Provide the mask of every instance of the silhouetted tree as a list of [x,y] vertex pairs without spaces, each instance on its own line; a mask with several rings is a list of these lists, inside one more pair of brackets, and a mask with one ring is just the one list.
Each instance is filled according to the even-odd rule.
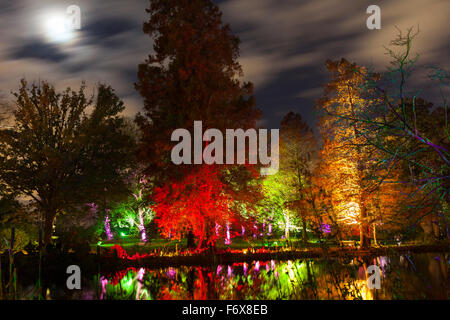
[[0,181],[19,195],[28,197],[34,201],[42,214],[44,222],[44,243],[50,243],[54,223],[56,216],[73,208],[96,200],[104,191],[106,186],[109,193],[121,193],[125,187],[120,173],[127,165],[134,151],[134,140],[124,132],[124,119],[118,114],[124,110],[124,105],[109,86],[99,85],[95,97],[90,98],[86,97],[84,84],[76,93],[69,88],[58,94],[52,85],[44,81],[37,85],[28,86],[26,81],[22,80],[19,92],[14,94],[15,98],[14,124],[12,128],[0,130]]

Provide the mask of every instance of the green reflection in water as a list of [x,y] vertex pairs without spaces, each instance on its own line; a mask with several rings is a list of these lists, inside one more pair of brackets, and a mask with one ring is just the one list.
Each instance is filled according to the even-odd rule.
[[[425,254],[415,256],[379,257],[365,260],[356,258],[323,260],[265,261],[258,261],[251,263],[236,263],[232,265],[220,265],[212,267],[184,267],[160,269],[129,269],[101,278],[102,293],[100,299],[107,299],[247,299],[362,299],[449,299],[447,280],[448,263],[444,254]],[[381,289],[368,289],[367,284],[367,266],[375,264],[381,268]]]

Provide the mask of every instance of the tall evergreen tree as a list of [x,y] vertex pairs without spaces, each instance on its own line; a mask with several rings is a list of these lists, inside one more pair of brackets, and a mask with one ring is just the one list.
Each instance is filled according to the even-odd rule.
[[217,128],[223,132],[227,129],[240,128],[245,129],[255,127],[260,112],[255,108],[252,83],[242,83],[239,79],[243,72],[238,61],[239,53],[239,39],[231,33],[230,27],[222,22],[221,13],[216,5],[208,0],[153,0],[149,10],[150,18],[144,25],[143,31],[154,40],[154,51],[143,64],[139,65],[137,89],[144,98],[145,114],[136,117],[144,135],[140,156],[152,168],[159,168],[151,173],[160,175],[163,181],[174,174],[180,174],[180,170],[185,174],[183,166],[171,165],[170,152],[175,143],[171,142],[171,133],[178,128],[186,128],[192,132],[194,120],[201,120],[204,128]]
[[[139,154],[142,161],[146,164],[148,173],[153,176],[157,190],[163,190],[167,199],[160,211],[156,206],[157,221],[166,221],[163,215],[171,210],[165,210],[171,203],[175,206],[177,202],[177,191],[171,190],[178,182],[192,184],[176,190],[181,190],[188,199],[191,194],[194,198],[197,190],[196,180],[189,177],[212,171],[197,165],[176,165],[171,162],[171,151],[176,143],[171,141],[172,132],[181,127],[193,133],[193,125],[196,120],[202,121],[203,129],[215,128],[224,133],[226,129],[246,129],[255,127],[260,113],[255,107],[252,84],[239,79],[242,75],[242,69],[238,61],[239,53],[239,39],[231,33],[230,27],[222,22],[220,9],[209,0],[152,0],[148,11],[150,17],[142,30],[152,38],[154,45],[154,51],[143,64],[139,65],[137,89],[144,98],[144,114],[138,115],[136,119],[142,130],[142,142]],[[236,200],[245,198],[256,186],[249,182],[253,177],[247,165],[233,166],[219,165],[218,169],[212,170],[217,177],[207,176],[212,181],[222,181],[220,192],[214,189],[214,193],[205,198],[214,199],[216,194],[228,193]],[[204,217],[202,226],[186,225],[187,230],[196,233],[197,237],[206,243],[211,241],[207,236],[218,221],[212,221],[207,214],[200,209],[190,208],[189,213]],[[169,234],[171,230],[163,230],[164,234]],[[195,230],[204,230],[202,235]],[[171,218],[182,218],[181,214]],[[165,224],[160,222],[160,227],[164,228]],[[217,203],[217,208],[223,204]]]

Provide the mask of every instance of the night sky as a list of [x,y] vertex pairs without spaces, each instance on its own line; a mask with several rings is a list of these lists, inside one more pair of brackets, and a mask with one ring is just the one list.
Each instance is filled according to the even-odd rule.
[[[217,1],[223,13],[223,19],[241,39],[241,59],[246,79],[254,82],[257,105],[263,112],[263,125],[270,128],[279,127],[280,119],[290,110],[298,112],[313,126],[314,120],[314,100],[320,97],[322,90],[320,86],[328,80],[324,65],[325,59],[338,59],[344,57],[353,62],[375,67],[380,72],[388,65],[383,46],[396,36],[395,25],[403,30],[411,26],[420,26],[420,33],[412,50],[421,54],[420,64],[437,64],[448,70],[450,65],[448,55],[450,50],[448,16],[450,12],[450,0],[346,1],[334,0],[227,0]],[[126,114],[132,116],[142,108],[142,100],[134,89],[138,66],[152,50],[152,40],[142,32],[142,24],[147,15],[144,9],[149,6],[148,0],[66,0],[0,0],[0,90],[6,98],[10,98],[9,93],[18,89],[20,79],[24,77],[30,82],[46,79],[52,82],[60,89],[67,87],[77,88],[84,79],[90,87],[99,81],[111,84],[126,103]],[[49,35],[47,24],[50,15],[63,14],[68,5],[78,5],[82,11],[82,29],[69,41],[56,42]],[[369,30],[366,26],[366,8],[373,4],[380,5],[382,30]],[[426,77],[414,79],[419,85]]]

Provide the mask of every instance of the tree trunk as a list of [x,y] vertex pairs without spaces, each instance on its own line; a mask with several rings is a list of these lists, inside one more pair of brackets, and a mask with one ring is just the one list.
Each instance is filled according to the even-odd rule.
[[147,240],[147,234],[145,229],[144,220],[142,209],[143,208],[139,208],[138,210],[139,228],[138,226],[139,230],[140,237],[142,242],[146,242]]
[[287,241],[289,238],[290,219],[289,216],[285,210],[285,238]]
[[367,249],[370,245],[370,241],[367,232],[368,227],[367,229],[365,218],[367,217],[365,197],[364,193],[361,197],[360,206],[360,223],[359,227],[360,235],[360,249]]
[[303,245],[306,246],[307,246],[308,239],[307,235],[306,224],[306,220],[303,216],[302,218],[302,223],[303,231],[302,229],[303,233],[302,231]]
[[373,233],[374,245],[377,246],[376,231],[376,226],[374,222],[373,225]]
[[187,237],[187,245],[188,249],[192,249],[195,248],[195,242],[194,235],[192,231],[193,230],[189,230]]
[[51,239],[53,232],[53,223],[55,219],[56,215],[57,214],[51,213],[49,213],[45,215],[44,228],[44,247],[49,244],[51,243]]
[[364,224],[360,224],[359,229],[360,227],[360,249],[365,249],[369,248],[370,245],[368,236],[367,236]]
[[435,242],[438,238],[437,235],[439,235],[439,231],[436,224],[435,225],[435,220],[436,220],[433,214],[429,214],[422,219],[420,225],[423,230],[424,234],[423,241],[426,243],[431,243]]

